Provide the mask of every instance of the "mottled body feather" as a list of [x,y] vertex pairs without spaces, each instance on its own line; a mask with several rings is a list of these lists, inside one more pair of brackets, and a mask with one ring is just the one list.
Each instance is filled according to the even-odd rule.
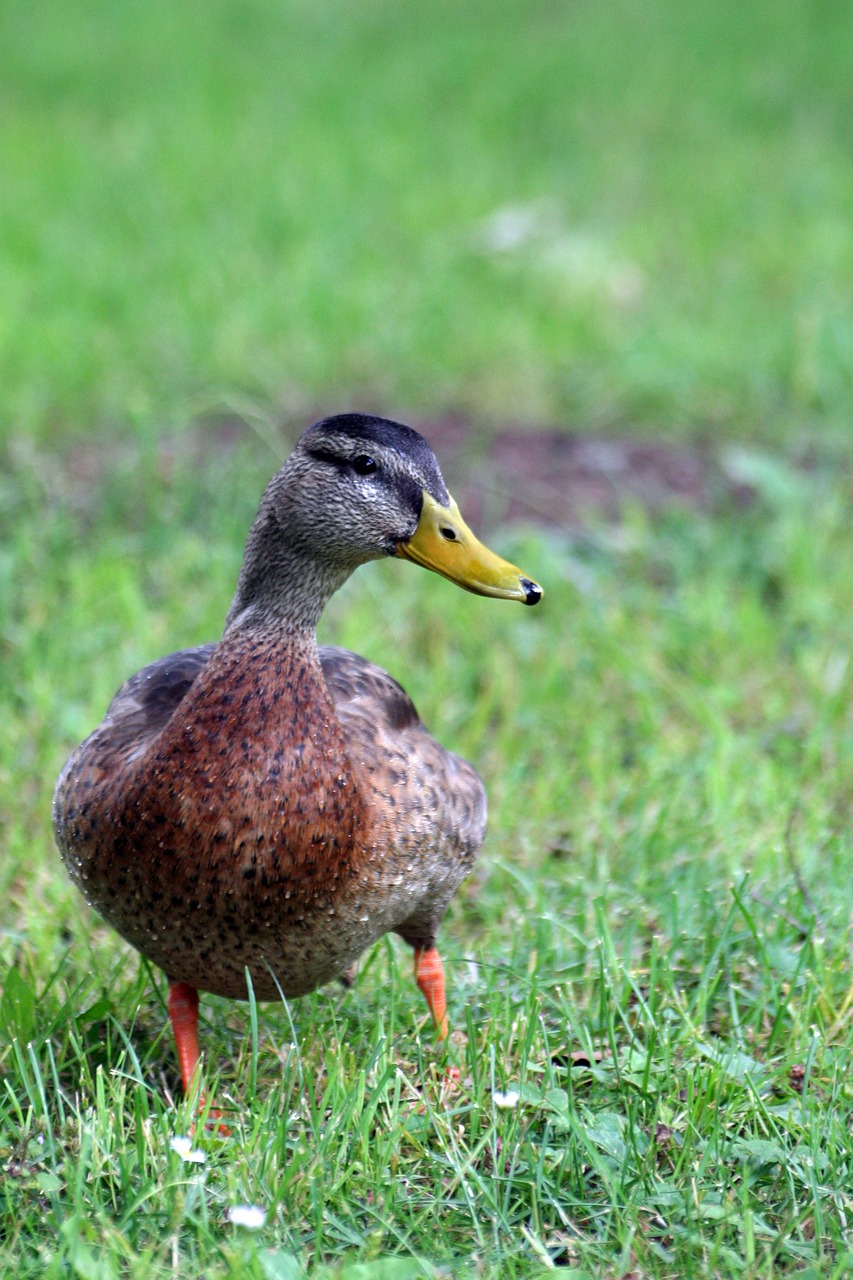
[[57,785],[53,811],[57,842],[72,877],[95,909],[132,944],[173,979],[228,997],[245,997],[247,967],[258,999],[298,996],[339,975],[379,936],[394,930],[416,947],[431,946],[441,918],[483,841],[486,810],[484,786],[471,766],[440,746],[425,729],[404,690],[381,669],[344,649],[318,648],[306,637],[237,625],[223,643],[179,652],[146,667],[120,689],[97,730],[73,753]]

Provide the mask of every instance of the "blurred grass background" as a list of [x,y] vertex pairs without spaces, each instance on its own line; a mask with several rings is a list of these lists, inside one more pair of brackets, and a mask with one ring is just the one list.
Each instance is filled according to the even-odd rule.
[[672,433],[698,430],[783,438],[847,428],[853,362],[853,176],[849,70],[853,62],[853,26],[847,6],[803,0],[722,0],[717,4],[553,2],[433,4],[215,0],[203,6],[140,0],[29,5],[11,0],[0,9],[0,373],[2,429],[53,438],[71,433],[170,430],[241,395],[286,418],[358,403],[418,416],[455,410],[478,420],[634,426]]
[[[196,1276],[259,1280],[511,1280],[561,1269],[566,1276],[749,1280],[850,1275],[853,989],[850,984],[850,867],[853,856],[853,572],[851,568],[853,317],[853,16],[825,0],[573,3],[212,0],[207,4],[6,1],[0,8],[0,1090],[0,1270],[24,1279]],[[700,472],[685,502],[646,507],[640,483],[613,522],[572,505],[562,529],[493,528],[490,540],[547,586],[541,610],[502,608],[398,563],[366,566],[330,605],[320,637],[362,651],[400,677],[438,738],[477,762],[491,794],[489,841],[442,928],[461,1088],[448,1098],[401,946],[374,948],[352,992],[325,991],[252,1019],[234,1002],[203,1000],[205,1062],[236,1129],[227,1145],[200,1133],[207,1167],[183,1164],[168,1142],[192,1117],[169,1099],[178,1086],[160,984],[86,908],[58,865],[48,818],[53,782],[70,748],[94,726],[121,680],[156,656],[218,635],[260,491],[296,431],[321,414],[351,407],[404,418],[460,448],[446,472],[452,488],[505,467],[483,510],[494,524],[519,496],[536,512],[535,476],[560,482],[544,435],[529,435],[531,472],[511,463],[496,428],[591,432],[599,487],[619,486],[623,437],[653,439]],[[252,1237],[227,1224],[227,1207],[247,1200],[267,1209],[267,1227]]]

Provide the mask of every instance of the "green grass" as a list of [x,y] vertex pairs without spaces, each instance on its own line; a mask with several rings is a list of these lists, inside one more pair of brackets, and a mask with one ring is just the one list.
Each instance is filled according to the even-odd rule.
[[[847,428],[853,370],[853,184],[849,90],[853,27],[846,7],[803,0],[725,0],[715,5],[535,2],[348,5],[344,0],[216,0],[201,7],[161,1],[30,5],[10,0],[0,12],[0,149],[5,161],[0,197],[0,430],[37,432],[162,430],[234,403],[297,418],[355,402],[408,416],[458,411],[476,419],[644,425],[648,429],[798,435]],[[493,218],[505,210],[521,210],[514,243],[497,250]]]
[[[206,1164],[184,1163],[169,1141],[189,1128],[165,1017],[165,985],[89,914],[64,875],[52,846],[48,813],[52,783],[67,751],[92,725],[123,676],[165,650],[216,636],[229,599],[246,527],[271,459],[258,445],[202,465],[180,450],[119,458],[98,486],[70,478],[45,453],[11,460],[0,494],[4,530],[0,782],[3,1001],[0,1057],[1,1257],[15,1276],[362,1277],[537,1277],[556,1263],[569,1275],[667,1277],[843,1276],[850,1273],[853,1004],[848,951],[853,733],[849,658],[853,612],[848,480],[834,468],[800,474],[778,459],[756,506],[711,517],[677,511],[560,541],[505,535],[496,541],[547,584],[546,604],[533,613],[468,596],[408,565],[362,569],[329,609],[323,635],[371,655],[403,679],[436,734],[479,763],[493,805],[487,848],[442,928],[460,1086],[449,1093],[403,945],[385,941],[367,956],[354,990],[329,989],[283,1008],[203,1001],[207,1078],[233,1117],[233,1137],[197,1136]],[[229,1205],[263,1206],[267,1225],[254,1233],[227,1222]],[[509,1089],[520,1093],[515,1107],[497,1105]]]
[[[459,3],[217,0],[201,5],[8,0],[0,9],[0,994],[0,1273],[17,1279],[527,1280],[554,1268],[572,1277],[752,1280],[853,1274],[850,897],[853,814],[853,551],[850,538],[853,269],[849,11],[810,0]],[[627,514],[618,528],[591,521],[578,536],[499,530],[490,540],[546,584],[546,602],[534,612],[473,598],[406,564],[369,566],[330,605],[323,634],[380,662],[403,680],[437,737],[478,763],[491,795],[488,844],[442,928],[454,1033],[445,1058],[430,1038],[405,947],[387,939],[366,956],[354,990],[329,989],[282,1009],[203,1001],[207,1083],[234,1118],[232,1138],[198,1134],[204,1165],[184,1161],[170,1142],[191,1127],[165,1019],[165,985],[86,910],[58,863],[48,820],[53,782],[68,752],[96,723],[119,683],[151,658],[219,634],[259,492],[284,449],[276,426],[355,406],[424,422],[455,414],[480,427],[516,422],[735,441],[759,495],[750,508]],[[228,1221],[235,1204],[261,1205],[267,1223],[254,1233]]]

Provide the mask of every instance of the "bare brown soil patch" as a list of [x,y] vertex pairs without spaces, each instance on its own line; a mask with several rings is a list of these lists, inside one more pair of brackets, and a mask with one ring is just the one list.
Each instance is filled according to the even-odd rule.
[[747,505],[754,495],[751,488],[728,477],[709,446],[625,436],[593,436],[557,430],[505,428],[486,437],[471,432],[464,422],[446,420],[420,425],[439,458],[444,471],[467,518],[479,526],[512,521],[572,529],[583,525],[588,518],[619,520],[631,504],[655,510],[675,504],[709,512],[723,505]]

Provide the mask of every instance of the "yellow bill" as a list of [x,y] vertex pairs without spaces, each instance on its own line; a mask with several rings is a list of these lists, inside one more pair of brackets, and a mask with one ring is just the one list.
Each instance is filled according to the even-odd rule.
[[496,555],[480,542],[464,522],[452,497],[446,507],[438,503],[428,492],[424,491],[422,512],[416,530],[410,539],[397,547],[396,554],[435,572],[473,593],[485,596],[518,600],[528,605],[535,605],[542,598],[543,590],[536,582],[522,574],[519,569]]

